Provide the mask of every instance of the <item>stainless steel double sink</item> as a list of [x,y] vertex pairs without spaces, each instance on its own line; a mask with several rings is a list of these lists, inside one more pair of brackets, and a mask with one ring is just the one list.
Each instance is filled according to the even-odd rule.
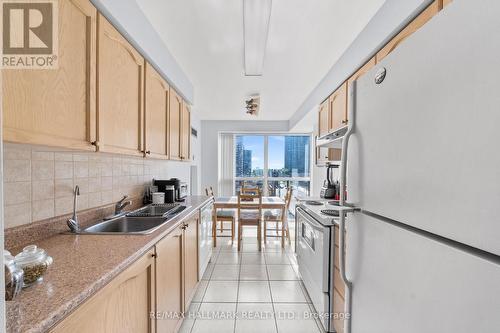
[[160,216],[128,216],[131,215],[140,215],[141,211],[145,211],[150,208],[142,208],[136,211],[130,213],[124,216],[119,216],[96,224],[81,230],[78,234],[122,234],[143,234],[141,235],[149,234],[158,229],[168,222],[188,207],[184,206],[179,206],[172,214],[167,213]]

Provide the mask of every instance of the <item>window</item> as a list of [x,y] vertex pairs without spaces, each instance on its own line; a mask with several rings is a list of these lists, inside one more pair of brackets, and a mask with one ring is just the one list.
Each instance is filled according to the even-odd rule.
[[234,189],[236,194],[244,184],[248,187],[258,187],[262,190],[264,195],[284,197],[287,187],[292,186],[296,194],[301,196],[305,196],[309,195],[310,185],[310,136],[306,135],[235,135],[235,176]]

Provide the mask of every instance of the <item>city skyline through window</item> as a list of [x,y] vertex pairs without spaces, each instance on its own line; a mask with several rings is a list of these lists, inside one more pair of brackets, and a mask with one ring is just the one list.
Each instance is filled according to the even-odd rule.
[[248,186],[258,186],[263,190],[265,195],[278,196],[283,196],[287,187],[291,186],[297,191],[304,195],[309,195],[310,179],[310,146],[311,140],[309,135],[235,135],[235,194],[239,191],[244,181]]

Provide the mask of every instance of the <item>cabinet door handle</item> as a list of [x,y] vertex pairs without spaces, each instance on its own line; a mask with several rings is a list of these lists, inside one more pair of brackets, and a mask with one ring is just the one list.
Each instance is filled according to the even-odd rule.
[[90,144],[94,146],[97,146],[97,141],[91,141]]
[[342,120],[342,124],[347,124],[348,122],[348,120]]
[[158,257],[156,253],[152,253],[151,256],[151,257],[156,258]]

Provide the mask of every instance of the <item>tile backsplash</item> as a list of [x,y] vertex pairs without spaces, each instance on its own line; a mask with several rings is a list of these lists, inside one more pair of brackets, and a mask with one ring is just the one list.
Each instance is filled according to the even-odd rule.
[[4,143],[4,208],[5,228],[8,228],[70,213],[73,207],[73,190],[75,185],[79,185],[78,210],[82,210],[101,206],[117,201],[124,195],[131,197],[143,196],[145,185],[150,184],[152,179],[177,177],[184,181],[188,180],[189,175],[179,175],[177,170],[172,171],[172,164],[179,164],[175,169],[183,170],[190,169],[179,162],[147,159],[120,155],[91,152],[69,151],[54,148]]

